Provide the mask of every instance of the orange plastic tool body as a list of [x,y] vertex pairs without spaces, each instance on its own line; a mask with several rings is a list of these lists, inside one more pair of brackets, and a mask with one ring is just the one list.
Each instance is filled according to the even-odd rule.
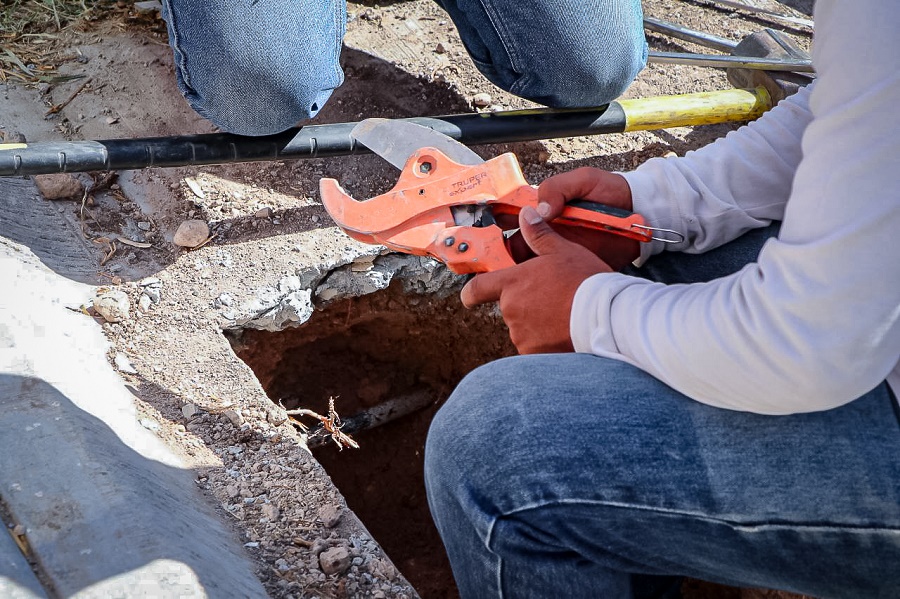
[[[346,194],[335,179],[322,178],[320,190],[325,208],[336,223],[351,237],[363,242],[383,245],[395,251],[437,258],[458,274],[478,273],[498,270],[516,264],[508,250],[502,229],[496,224],[481,226],[457,223],[460,207],[488,207],[493,215],[516,214],[525,206],[537,207],[537,190],[525,181],[516,157],[509,152],[477,165],[463,165],[455,162],[436,149],[427,147],[420,149],[408,159],[395,186],[389,192],[361,202]],[[651,234],[640,215],[629,213],[620,215],[569,206],[555,222],[612,232],[642,241],[650,241]]]

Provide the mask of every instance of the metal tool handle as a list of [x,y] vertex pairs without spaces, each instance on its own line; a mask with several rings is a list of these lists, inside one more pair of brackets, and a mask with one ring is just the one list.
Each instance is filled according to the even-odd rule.
[[814,20],[792,16],[739,2],[731,0],[705,0],[708,2],[722,6],[745,11],[753,13],[760,14],[796,25],[800,25],[810,28],[814,28]]
[[644,17],[644,28],[650,31],[667,35],[674,38],[694,43],[730,54],[737,47],[738,43],[729,39],[715,35],[691,29],[666,21],[649,17]]
[[553,221],[568,225],[585,227],[624,236],[641,242],[658,241],[665,243],[681,243],[685,237],[677,231],[649,226],[639,214],[624,209],[586,200],[573,200],[567,203],[562,215]]
[[759,58],[736,56],[665,52],[649,51],[648,56],[648,62],[660,64],[684,64],[698,66],[720,68],[738,68],[773,71],[787,71],[809,73],[814,73],[814,68],[811,60],[799,59]]

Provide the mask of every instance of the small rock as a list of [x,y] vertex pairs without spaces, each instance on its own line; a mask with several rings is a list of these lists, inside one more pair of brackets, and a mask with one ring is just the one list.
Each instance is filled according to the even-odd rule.
[[70,174],[64,173],[37,175],[33,177],[36,186],[45,199],[51,200],[66,199],[81,196],[84,190],[84,186],[77,178]]
[[119,120],[119,118],[110,116],[105,119],[106,124],[109,125],[116,124]]
[[[0,135],[4,143],[25,143],[27,142],[26,138],[24,134],[18,131],[10,130],[5,131],[0,131]],[[49,86],[49,84],[45,84],[41,86],[41,90],[45,86]],[[40,92],[43,94],[46,92],[42,91]]]
[[149,13],[162,10],[162,4],[157,0],[150,0],[146,1],[139,1],[134,3],[134,7],[137,13]]
[[372,574],[390,580],[395,580],[398,575],[396,568],[387,560],[383,558],[373,558],[369,565],[369,569]]
[[438,43],[435,48],[435,52],[438,54],[442,54],[446,53],[447,49],[446,48],[442,43]]
[[227,485],[225,488],[225,492],[230,499],[235,499],[239,497],[240,491],[236,485]]
[[274,409],[267,411],[266,416],[267,421],[274,426],[279,426],[287,421],[288,417],[286,413],[282,410],[277,409]]
[[208,224],[204,221],[200,220],[187,220],[180,224],[175,233],[173,241],[176,245],[183,247],[192,248],[196,247],[205,242],[208,238],[210,233]]
[[160,287],[156,286],[149,286],[143,288],[143,294],[147,296],[153,303],[159,303],[161,298],[160,291]]
[[139,309],[144,313],[148,312],[153,302],[151,298],[145,293],[140,296],[139,301]]
[[159,287],[163,284],[160,279],[155,277],[149,277],[142,279],[138,284],[143,287]]
[[188,403],[183,405],[181,409],[183,415],[186,419],[190,419],[196,415],[200,412],[199,408],[193,403]]
[[351,563],[351,558],[348,550],[343,547],[335,547],[322,553],[319,557],[319,561],[322,571],[326,574],[337,574],[342,573],[350,567]]
[[280,510],[273,504],[268,503],[262,505],[261,510],[262,514],[264,518],[268,519],[269,522],[273,522],[277,521],[280,515]]
[[273,216],[273,212],[272,208],[264,207],[256,212],[254,216],[257,218],[270,218]]
[[669,158],[677,158],[678,154],[673,151],[668,151],[662,155],[664,156],[662,157]]
[[486,93],[480,93],[473,96],[472,101],[473,105],[477,107],[486,107],[491,105],[492,101],[490,94]]
[[101,294],[93,299],[93,308],[108,322],[115,323],[127,320],[130,316],[130,301],[128,295],[122,291],[110,291]]
[[320,288],[316,290],[316,297],[323,301],[328,301],[338,296],[340,292],[337,289],[320,287]]
[[150,231],[151,227],[151,222],[142,221],[137,223],[137,226],[140,230],[145,231]]
[[318,516],[326,528],[333,528],[337,525],[343,514],[343,510],[338,506],[329,504],[321,507],[318,511]]
[[279,558],[281,559],[276,560],[275,565],[280,572],[288,572],[291,568],[290,564],[283,558]]
[[231,409],[223,411],[223,415],[226,416],[235,428],[239,428],[243,425],[244,421],[242,414],[239,410]]
[[312,215],[311,217],[311,221],[314,223],[318,223],[321,221],[321,217],[318,215]]
[[351,272],[365,272],[371,270],[374,266],[374,261],[377,256],[363,256],[356,259],[350,264]]
[[156,421],[149,419],[144,418],[139,420],[139,423],[145,428],[149,430],[154,431],[158,430],[160,425]]
[[130,362],[127,356],[121,352],[117,352],[114,358],[114,362],[117,369],[121,372],[129,374],[137,374],[137,372]]
[[230,294],[226,292],[221,294],[216,300],[217,306],[222,306],[229,307],[233,305],[234,298]]

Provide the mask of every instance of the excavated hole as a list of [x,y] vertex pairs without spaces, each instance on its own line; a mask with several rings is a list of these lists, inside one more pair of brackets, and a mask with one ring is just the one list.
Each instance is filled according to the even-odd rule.
[[[361,449],[339,449],[329,440],[313,451],[351,507],[422,597],[455,597],[456,592],[446,555],[427,508],[422,471],[426,433],[434,413],[465,374],[483,363],[515,353],[503,322],[488,309],[465,310],[454,293],[444,300],[432,295],[406,294],[397,282],[384,291],[333,303],[299,327],[275,333],[246,329],[234,337],[234,352],[252,368],[270,397],[290,409],[302,407],[327,416],[329,397],[335,397],[335,408],[344,420],[395,399],[426,394],[434,400],[424,409],[374,428],[351,433]],[[313,425],[316,421],[303,417],[305,424]]]

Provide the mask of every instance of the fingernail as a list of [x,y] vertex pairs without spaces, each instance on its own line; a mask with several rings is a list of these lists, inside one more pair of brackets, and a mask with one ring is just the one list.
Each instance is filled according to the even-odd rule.
[[537,211],[541,217],[545,218],[550,215],[551,208],[550,204],[545,202],[540,202],[537,207]]
[[541,216],[532,206],[527,206],[522,209],[522,215],[525,220],[530,224],[534,225],[539,223],[543,220]]

